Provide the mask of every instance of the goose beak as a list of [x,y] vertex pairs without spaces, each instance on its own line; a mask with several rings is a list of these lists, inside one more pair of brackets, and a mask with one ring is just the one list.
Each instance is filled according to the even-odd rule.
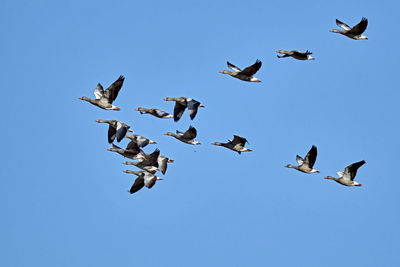
[[325,179],[331,179],[327,176],[325,177],[323,178]]
[[169,99],[165,98],[163,100],[167,101]]
[[206,107],[204,105],[200,104],[199,107]]
[[252,151],[252,149],[248,149],[245,151]]
[[116,107],[114,108],[113,109],[113,110],[120,111],[120,108]]

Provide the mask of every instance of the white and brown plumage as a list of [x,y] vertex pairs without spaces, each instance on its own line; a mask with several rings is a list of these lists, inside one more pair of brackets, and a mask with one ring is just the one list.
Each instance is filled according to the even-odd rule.
[[198,145],[201,143],[195,140],[194,140],[197,135],[197,130],[192,126],[190,126],[188,130],[185,132],[176,131],[176,134],[169,132],[165,133],[165,135],[173,136],[174,137],[182,142],[193,145]]
[[315,60],[315,58],[311,57],[312,52],[309,51],[303,52],[295,50],[288,51],[282,50],[278,50],[277,53],[284,54],[282,55],[277,55],[278,58],[292,57],[299,60]]
[[248,143],[246,138],[235,135],[234,136],[233,140],[229,140],[229,138],[227,143],[225,143],[215,142],[211,144],[218,146],[222,146],[237,152],[240,154],[243,152],[252,151],[251,149],[245,148],[245,144]]
[[133,159],[137,159],[137,156],[141,151],[139,147],[135,141],[130,141],[125,149],[123,149],[113,144],[113,147],[106,150],[118,153],[123,156],[127,158]]
[[149,114],[154,116],[158,118],[173,118],[173,115],[170,114],[166,112],[159,109],[150,108],[152,109],[150,109],[139,107],[135,109],[140,112],[142,114]]
[[297,161],[299,165],[297,166],[296,166],[289,164],[284,167],[290,168],[293,168],[302,172],[307,173],[319,173],[319,171],[314,169],[313,168],[314,165],[317,157],[317,147],[313,145],[311,149],[309,151],[304,159],[298,155],[296,155],[296,161]]
[[113,105],[112,104],[118,95],[119,92],[123,84],[125,78],[121,75],[119,78],[104,91],[102,86],[99,82],[94,91],[95,99],[91,99],[84,96],[79,98],[80,99],[86,101],[103,109],[108,110],[120,110],[119,108]]
[[326,176],[325,179],[330,179],[335,181],[343,185],[348,186],[361,186],[361,184],[357,182],[353,181],[357,173],[357,171],[360,167],[366,163],[364,159],[361,161],[357,162],[347,166],[343,172],[337,172],[339,178],[335,178],[331,176]]
[[175,122],[179,121],[183,114],[186,108],[188,108],[189,115],[191,120],[193,120],[198,112],[198,108],[201,107],[205,107],[201,103],[191,98],[183,97],[173,98],[167,97],[163,99],[166,101],[175,101],[174,112],[174,120]]
[[137,134],[132,134],[130,135],[125,135],[125,138],[129,138],[130,140],[135,141],[140,148],[147,146],[149,144],[157,144],[156,142],[152,140]]
[[136,179],[129,192],[133,194],[141,189],[145,186],[150,189],[154,186],[157,180],[163,180],[163,178],[158,177],[151,173],[144,171],[137,171],[125,170],[122,172],[133,174],[139,177]]
[[122,164],[129,165],[134,165],[139,168],[145,170],[154,174],[155,172],[160,171],[164,174],[166,173],[168,163],[171,163],[175,161],[162,155],[158,155],[156,165],[154,162],[150,163],[148,159],[147,154],[144,154],[142,159],[141,157],[138,162],[131,162],[127,161]]
[[366,29],[368,24],[368,20],[367,19],[363,17],[361,21],[358,24],[351,28],[351,27],[337,19],[336,20],[336,24],[344,30],[331,29],[330,32],[339,33],[356,40],[363,39],[368,39],[367,37],[362,35],[362,34]]
[[262,81],[253,76],[261,67],[263,63],[259,60],[255,60],[257,61],[252,65],[242,70],[236,66],[227,61],[227,65],[231,70],[232,68],[233,72],[225,70],[220,71],[220,73],[227,74],[243,81],[254,82],[260,82]]
[[114,120],[105,120],[99,119],[95,122],[102,123],[107,123],[109,124],[108,133],[108,143],[112,143],[116,138],[118,143],[119,142],[125,137],[127,132],[133,132],[130,128],[130,126],[120,121]]

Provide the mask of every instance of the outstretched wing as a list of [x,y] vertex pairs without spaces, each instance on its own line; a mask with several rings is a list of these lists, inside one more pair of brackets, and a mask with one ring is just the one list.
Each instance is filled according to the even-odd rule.
[[186,106],[178,102],[175,103],[174,112],[174,120],[175,122],[179,121],[183,114],[185,110]]
[[361,21],[350,30],[350,34],[351,33],[355,35],[359,35],[363,33],[366,29],[368,24],[368,20],[367,19],[363,17]]
[[190,128],[181,136],[185,139],[190,140],[194,139],[197,135],[197,130],[192,126],[188,127]]
[[94,91],[94,94],[96,99],[100,99],[104,94],[103,86],[99,83],[98,83]]
[[117,142],[120,142],[125,136],[128,130],[129,126],[126,124],[122,122],[118,121],[117,123],[116,134]]
[[359,168],[366,163],[365,160],[364,160],[357,162],[350,165],[345,168],[343,178],[352,180],[353,181],[357,173],[358,168]]
[[115,140],[116,134],[117,130],[116,132],[115,124],[109,124],[108,133],[108,142],[111,143]]
[[135,140],[133,140],[129,142],[125,150],[128,153],[135,154],[135,155],[139,153],[140,151],[140,149]]
[[247,139],[246,138],[235,135],[234,136],[234,140],[233,138],[232,142],[234,145],[239,144],[242,146],[245,146],[245,144],[247,141]]
[[115,100],[123,84],[125,78],[121,74],[117,80],[108,87],[104,93],[104,97],[106,97],[109,101],[110,105]]
[[242,72],[241,70],[241,74],[248,76],[253,76],[260,68],[262,64],[262,62],[261,61],[257,59],[255,63],[252,65],[248,67],[246,67]]
[[351,27],[337,19],[336,18],[336,23],[337,25],[345,30],[350,31],[351,29]]
[[301,156],[297,155],[296,156],[296,160],[299,166],[303,164],[304,162],[304,160]]
[[317,154],[317,147],[313,145],[312,147],[307,154],[304,160],[304,163],[308,165],[311,169],[314,165],[316,160]]
[[144,181],[143,177],[138,177],[135,181],[131,188],[129,192],[131,193],[129,194],[133,194],[143,188],[145,184],[144,185]]
[[236,66],[227,61],[227,64],[228,68],[229,68],[236,72],[241,72],[242,70]]
[[158,167],[158,162],[157,160],[160,154],[160,150],[159,149],[155,149],[154,152],[153,152],[146,157],[147,161],[148,164],[152,166]]
[[200,102],[197,101],[193,99],[187,102],[188,111],[191,119],[192,121],[195,117],[198,111],[198,107],[200,106]]

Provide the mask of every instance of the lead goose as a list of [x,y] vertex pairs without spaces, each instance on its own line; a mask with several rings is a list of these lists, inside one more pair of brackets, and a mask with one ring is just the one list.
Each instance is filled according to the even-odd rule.
[[361,184],[357,182],[353,181],[357,173],[357,171],[360,167],[366,163],[364,159],[361,161],[357,162],[350,165],[345,168],[344,172],[337,172],[339,178],[335,178],[331,176],[326,176],[325,179],[330,179],[335,181],[343,185],[348,186],[361,186]]
[[108,143],[113,143],[116,138],[118,143],[119,142],[125,137],[127,132],[133,132],[130,128],[130,126],[122,122],[115,120],[105,120],[99,119],[95,122],[102,123],[107,123],[109,124],[108,133]]
[[284,54],[282,55],[277,55],[278,58],[292,57],[299,60],[315,60],[315,58],[311,57],[312,52],[309,51],[303,52],[295,50],[288,51],[282,50],[278,50],[277,53]]
[[141,151],[139,147],[135,141],[131,141],[127,146],[126,149],[123,149],[113,144],[113,147],[106,150],[118,153],[123,156],[127,158],[133,159],[137,159],[138,157],[138,155]]
[[367,19],[363,17],[361,21],[356,25],[352,28],[346,24],[336,19],[336,24],[344,30],[331,29],[330,32],[339,33],[356,40],[363,39],[368,39],[367,37],[362,35],[362,34],[366,29],[368,24],[368,20]]
[[297,161],[299,165],[297,166],[296,166],[289,164],[284,167],[290,168],[293,168],[302,172],[307,173],[319,173],[319,171],[314,169],[313,168],[314,165],[316,160],[317,154],[317,147],[313,145],[311,149],[309,151],[304,159],[298,155],[296,155],[296,161]]
[[253,150],[244,147],[247,142],[246,138],[235,135],[233,140],[229,140],[229,138],[227,143],[225,143],[215,142],[211,144],[218,146],[222,146],[237,152],[240,154],[243,152],[251,151]]
[[183,114],[186,108],[188,108],[189,115],[192,121],[194,119],[198,111],[199,106],[200,107],[205,107],[201,103],[191,98],[183,97],[173,98],[167,97],[163,99],[166,101],[175,101],[174,112],[174,120],[175,122],[179,121]]
[[159,109],[153,109],[155,108],[150,109],[139,107],[135,109],[141,113],[141,114],[145,114],[146,113],[154,116],[158,118],[173,118],[173,115],[170,114],[166,112]]
[[163,135],[167,135],[172,136],[181,141],[182,142],[193,145],[198,145],[201,143],[195,140],[194,140],[197,135],[197,131],[194,127],[190,126],[188,130],[185,132],[176,131],[176,134],[169,132],[168,132]]
[[120,110],[119,108],[111,104],[113,103],[113,102],[116,98],[123,84],[125,78],[121,75],[119,78],[104,91],[102,86],[99,82],[94,91],[95,99],[91,99],[84,96],[79,98],[80,99],[86,101],[103,109],[108,110]]
[[252,65],[242,70],[236,66],[227,61],[227,65],[231,70],[232,68],[233,72],[225,70],[220,71],[219,73],[228,74],[233,77],[239,79],[243,81],[254,82],[260,82],[262,81],[257,78],[253,77],[253,76],[260,68],[262,64],[262,62],[258,60],[256,60],[256,62]]
[[150,189],[151,188],[155,185],[156,181],[161,180],[163,180],[163,178],[158,177],[153,174],[150,173],[145,171],[137,171],[125,170],[122,172],[133,174],[139,177],[136,179],[129,192],[133,194],[141,189],[145,186]]

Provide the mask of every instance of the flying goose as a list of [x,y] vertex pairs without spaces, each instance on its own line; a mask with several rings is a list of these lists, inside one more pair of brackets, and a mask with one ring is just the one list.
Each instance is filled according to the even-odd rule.
[[127,158],[133,159],[137,159],[139,157],[137,157],[138,155],[141,151],[139,147],[135,141],[130,141],[132,142],[129,142],[125,150],[113,144],[112,143],[113,147],[106,150],[118,153]]
[[123,84],[125,78],[121,75],[119,78],[104,91],[102,85],[98,83],[94,91],[95,99],[91,99],[84,96],[79,98],[80,99],[86,101],[103,109],[108,110],[120,110],[119,108],[113,105],[112,104],[115,99],[116,99],[119,92]]
[[125,137],[127,132],[133,132],[130,128],[130,126],[122,122],[115,120],[105,120],[99,119],[95,122],[102,123],[107,123],[109,124],[108,133],[108,142],[112,144],[116,137],[117,141],[118,142],[119,142]]
[[128,165],[133,165],[141,169],[150,173],[154,174],[158,171],[160,171],[161,170],[154,166],[149,166],[145,164],[141,161],[135,162],[125,161],[127,162],[123,162],[123,164]]
[[140,135],[134,134],[130,135],[125,135],[125,138],[129,138],[131,140],[136,142],[138,146],[142,148],[143,147],[147,146],[149,144],[157,144],[156,142]]
[[179,121],[183,114],[187,106],[189,114],[189,115],[192,121],[194,119],[198,111],[199,106],[200,107],[204,107],[204,105],[200,104],[201,103],[191,98],[183,97],[173,98],[167,97],[163,99],[166,101],[175,101],[174,114],[174,120],[175,122]]
[[305,173],[319,173],[319,171],[314,169],[313,168],[314,165],[317,157],[317,147],[313,145],[311,149],[309,151],[304,159],[298,155],[296,155],[296,161],[298,162],[299,166],[294,166],[290,164],[286,165],[285,167],[289,168],[293,168]]
[[309,51],[303,52],[295,50],[288,51],[282,50],[278,50],[277,53],[284,54],[282,55],[277,55],[278,58],[292,57],[299,60],[315,60],[315,58],[311,57],[312,52]]
[[363,17],[361,21],[356,25],[352,28],[346,24],[336,19],[336,24],[344,30],[331,29],[330,32],[339,33],[356,40],[363,39],[368,39],[367,37],[362,35],[362,34],[366,29],[368,24],[368,20],[367,19]]
[[153,174],[150,173],[145,171],[137,171],[125,170],[122,172],[129,173],[133,174],[139,177],[136,179],[129,192],[133,194],[141,189],[145,186],[150,189],[154,186],[157,180],[163,180],[163,178],[158,177]]
[[348,186],[361,186],[361,184],[354,181],[354,179],[357,173],[358,168],[359,168],[366,163],[365,160],[363,160],[352,164],[348,166],[344,169],[344,172],[337,172],[339,178],[335,178],[331,176],[326,176],[325,179],[330,179],[335,181],[343,185]]
[[134,165],[139,168],[154,174],[155,172],[160,171],[163,173],[161,174],[165,174],[167,169],[167,164],[170,163],[174,162],[174,160],[168,158],[162,155],[159,155],[157,159],[158,168],[155,166],[151,166],[147,165],[148,163],[144,160],[140,160],[137,162],[131,162],[127,161],[122,164],[129,165]]
[[244,147],[246,142],[248,143],[246,139],[246,138],[235,135],[234,136],[233,140],[229,140],[229,138],[227,143],[214,142],[211,144],[218,146],[222,146],[237,152],[240,154],[241,154],[241,152],[251,151],[253,150]]
[[227,65],[231,70],[232,68],[233,72],[225,70],[220,71],[219,73],[228,74],[233,77],[237,78],[244,81],[253,82],[260,82],[262,81],[252,76],[261,68],[262,62],[258,60],[256,60],[256,62],[252,65],[242,70],[236,66],[227,61]]
[[153,109],[155,108],[150,109],[139,107],[135,109],[140,112],[142,114],[146,114],[146,113],[154,116],[158,118],[173,118],[173,115],[170,114],[166,112],[159,109]]
[[179,131],[176,131],[176,134],[169,132],[168,132],[163,135],[167,135],[172,136],[181,141],[188,144],[194,145],[198,145],[201,143],[193,139],[197,136],[197,131],[194,127],[190,126],[188,130],[184,133]]

